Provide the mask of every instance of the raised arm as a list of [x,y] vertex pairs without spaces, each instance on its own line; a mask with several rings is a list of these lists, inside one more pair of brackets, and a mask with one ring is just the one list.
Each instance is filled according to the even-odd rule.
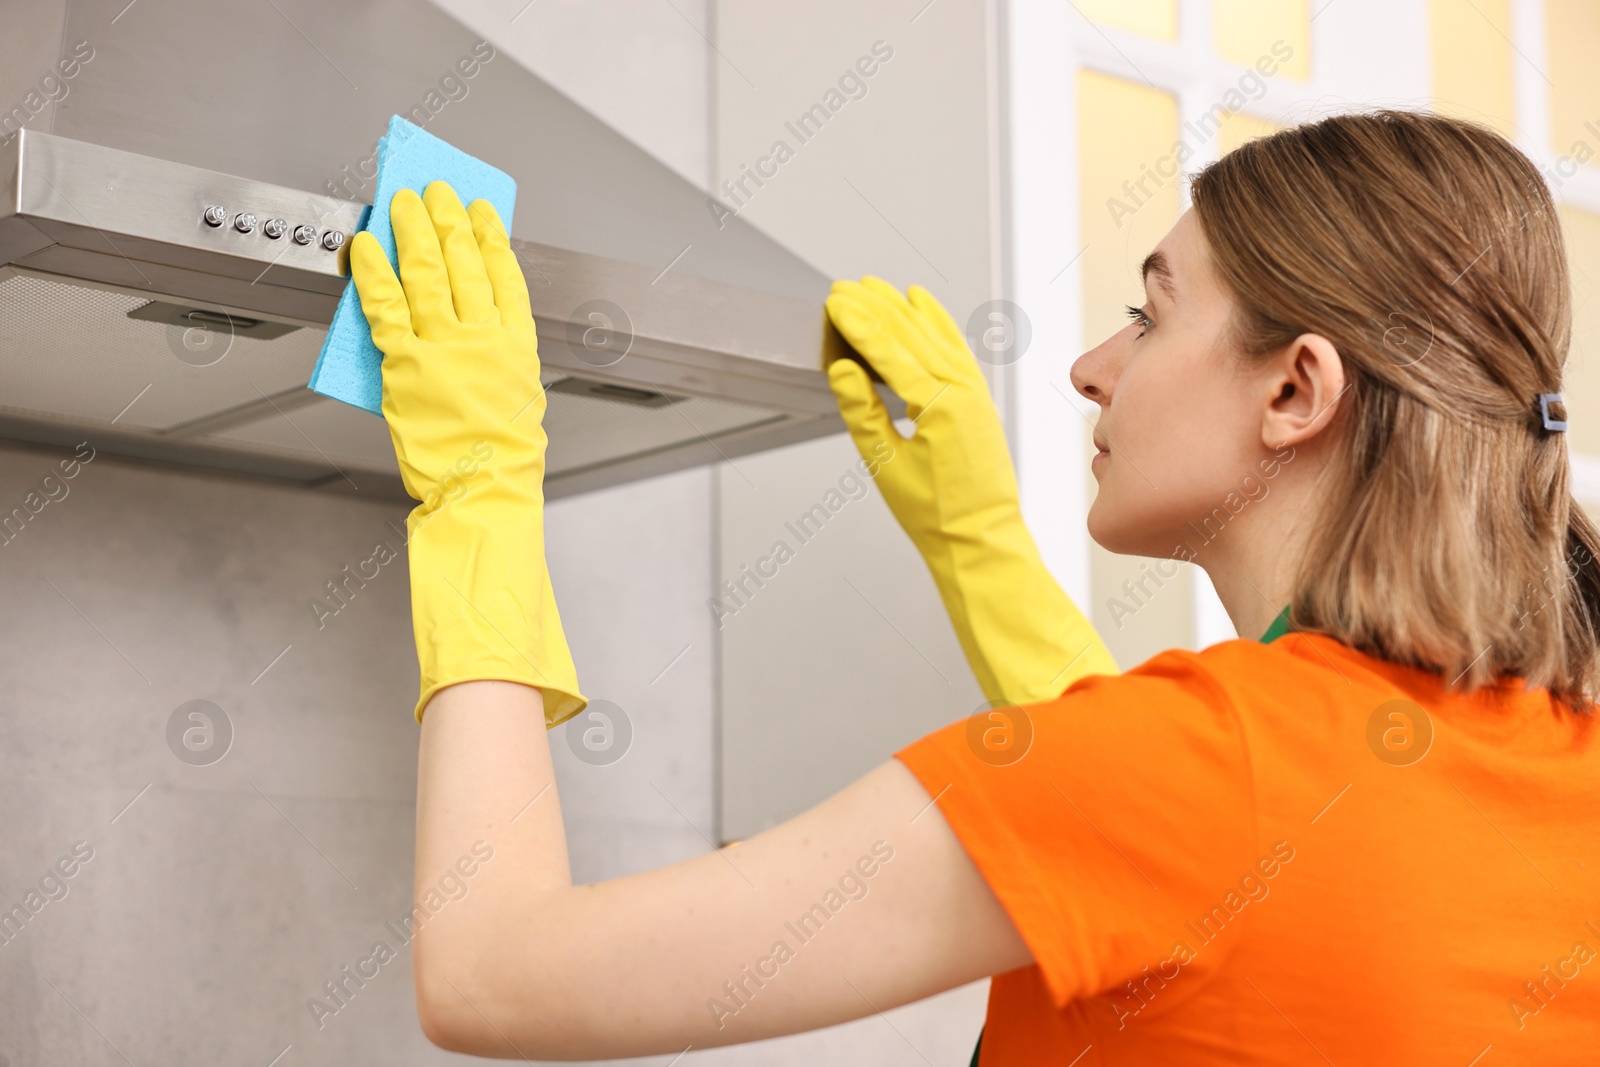
[[999,416],[979,366],[955,322],[928,290],[912,285],[905,296],[884,280],[869,276],[859,281],[837,280],[825,306],[838,330],[904,401],[917,429],[910,438],[900,436],[861,364],[840,358],[827,370],[842,416],[862,457],[874,460],[877,484],[889,507],[926,562],[975,676],[992,705],[1019,704],[1054,698],[1083,676],[1117,674],[1116,664],[1091,622],[1064,592],[1045,565],[1022,516],[1017,482]]
[[679,864],[597,884],[572,887],[550,756],[536,692],[514,683],[475,682],[444,689],[433,699],[423,722],[415,888],[419,902],[462,857],[494,850],[463,897],[428,920],[414,943],[419,1014],[430,1039],[451,1050],[494,1056],[563,1059],[672,1053],[825,1027],[891,1008],[1032,962],[1027,949],[927,793],[906,768],[892,759],[807,812],[744,842]]
[[447,1048],[486,1055],[572,1059],[637,1055],[744,1041],[835,1024],[1028,964],[1029,952],[923,787],[893,760],[810,811],[739,845],[659,870],[594,885],[572,886],[545,727],[565,720],[584,706],[545,570],[542,519],[545,405],[525,284],[493,207],[476,201],[469,216],[448,186],[435,182],[421,197],[402,191],[391,204],[399,256],[399,278],[370,234],[352,244],[352,271],[384,362],[384,409],[408,490],[422,502],[409,519],[414,621],[422,676],[413,959],[420,1018],[428,1037]]

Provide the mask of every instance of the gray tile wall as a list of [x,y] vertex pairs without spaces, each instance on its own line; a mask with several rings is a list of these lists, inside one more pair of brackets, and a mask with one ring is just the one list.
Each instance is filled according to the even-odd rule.
[[[28,907],[28,892],[46,880],[38,912],[6,929],[0,948],[0,1053],[8,1064],[208,1062],[266,1063],[292,1045],[282,1064],[426,1063],[445,1057],[417,1029],[404,944],[387,922],[409,911],[417,728],[410,715],[417,685],[401,524],[405,509],[238,480],[167,472],[96,457],[0,551],[0,600],[11,609],[0,673],[0,819],[8,829],[0,864],[0,902]],[[622,707],[635,728],[628,755],[608,767],[589,766],[570,755],[563,730],[553,736],[576,878],[593,881],[704,852],[712,818],[710,640],[702,592],[709,579],[709,471],[699,470],[562,502],[549,508],[549,555],[587,692]],[[399,953],[332,1015],[319,1017],[307,1003],[362,958],[381,940]],[[47,452],[0,450],[0,501],[20,505],[59,459]],[[320,623],[309,601],[333,605],[322,584],[384,543],[399,555]],[[213,735],[192,737],[201,765],[184,761],[169,742],[169,721],[191,700],[212,701]],[[50,873],[79,841],[79,862],[68,879]]]
[[[443,1057],[417,1030],[404,951],[334,1016],[318,1020],[306,1003],[381,940],[403,949],[385,922],[409,911],[417,727],[411,719],[417,679],[400,524],[405,509],[242,481],[165,472],[97,457],[0,550],[0,598],[11,610],[0,682],[0,818],[8,829],[0,864],[0,902],[19,906],[78,841],[87,858],[69,878],[47,881],[43,905],[0,942],[0,1053],[10,1065],[74,1062],[266,1062],[292,1044],[282,1063],[424,1062]],[[700,594],[708,575],[709,473],[701,470],[552,506],[549,557],[564,586],[573,645],[589,692],[628,709],[637,734],[627,758],[607,768],[588,767],[556,743],[576,877],[588,881],[702,852],[711,829],[709,645]],[[309,603],[344,566],[369,557],[380,541],[400,554],[320,624]],[[182,761],[168,743],[169,720],[192,699],[213,702],[215,730],[205,766]],[[19,505],[57,461],[48,453],[0,450],[0,500]]]
[[[295,1065],[426,1064],[451,1058],[425,1041],[416,1023],[406,948],[389,923],[409,911],[414,800],[416,671],[398,507],[232,479],[170,472],[96,457],[0,551],[0,599],[8,613],[0,667],[0,908],[39,906],[0,941],[0,1064],[106,1064],[186,1062]],[[549,556],[575,656],[589,696],[621,706],[635,730],[627,755],[607,767],[574,758],[562,730],[552,735],[575,878],[594,881],[705,852],[713,829],[711,625],[704,592],[711,579],[711,472],[701,469],[560,502],[548,511]],[[937,999],[897,1012],[897,1030],[876,1017],[824,1032],[686,1057],[685,1063],[921,1063],[958,1061],[968,1034]],[[320,626],[309,603],[344,566],[369,557],[380,541],[401,553]],[[0,449],[0,504],[20,505],[60,457],[43,451]],[[233,733],[191,737],[203,766],[180,758],[167,736],[175,712],[194,699],[213,702]],[[330,1015],[308,1005],[363,958],[381,941],[397,954]],[[980,986],[952,994],[970,1019]]]
[[[410,628],[402,507],[120,463],[97,457],[0,552],[0,602],[6,606],[0,700],[0,909],[43,903],[0,947],[0,1067],[46,1064],[427,1064],[456,1059],[426,1043],[416,1024],[407,951],[389,923],[409,910],[414,804],[416,667]],[[573,756],[564,733],[552,736],[575,879],[587,882],[704,853],[717,836],[717,658],[709,608],[718,529],[714,471],[707,468],[563,501],[548,509],[548,553],[569,637],[587,695],[620,706],[635,732],[626,757],[595,767]],[[710,2],[545,0],[521,14],[490,0],[438,0],[445,9],[696,181],[708,184],[716,129],[710,95]],[[825,1031],[686,1056],[679,1063],[965,1065],[982,1012],[986,982]],[[218,706],[233,730],[224,756],[204,765],[182,761],[168,742],[169,720],[194,699]],[[320,626],[308,602],[383,541],[401,553]],[[0,512],[21,503],[60,456],[0,447]],[[397,954],[333,1013],[317,1018],[308,1005],[382,941]],[[787,640],[803,646],[820,620],[794,620]],[[813,473],[832,476],[837,448],[819,447]],[[192,760],[222,752],[219,730]],[[882,547],[861,543],[855,560]]]

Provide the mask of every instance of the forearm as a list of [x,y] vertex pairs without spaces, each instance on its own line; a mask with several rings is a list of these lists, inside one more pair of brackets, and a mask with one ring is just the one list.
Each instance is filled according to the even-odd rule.
[[729,848],[666,867],[591,885],[572,887],[538,694],[524,686],[483,681],[442,689],[425,712],[419,778],[416,892],[420,901],[478,840],[494,849],[463,895],[426,920],[414,943],[419,1012],[429,1038],[451,1050],[505,1058],[570,1059],[635,1056],[744,1042],[837,1024],[1029,963],[1028,951],[927,793],[906,768],[893,759],[801,815]]
[[[555,899],[573,888],[540,690],[512,682],[476,681],[443,688],[431,699],[423,719],[419,753],[414,900],[421,906],[414,946],[414,971],[420,1015],[430,1038],[447,1047],[486,1055],[519,1056],[509,1041],[496,1036],[512,1023],[495,1015],[503,999],[497,994],[510,940],[537,951],[539,933],[526,925],[558,911]],[[458,879],[467,889],[457,901],[441,893],[440,880],[476,866],[473,876]]]
[[1002,519],[1003,527],[976,538],[940,537],[920,546],[969,664],[987,698],[996,704],[1021,704],[1054,698],[1080,678],[1095,674],[1116,674],[1119,668],[1087,616],[1061,588],[1045,566],[1019,514]]
[[573,887],[546,728],[581,710],[584,702],[544,567],[541,482],[546,447],[536,333],[524,281],[500,220],[486,201],[475,201],[470,219],[449,186],[435,181],[421,198],[404,189],[391,201],[400,272],[368,232],[352,243],[352,272],[383,360],[384,409],[407,490],[422,502],[410,529],[413,617],[421,674],[413,964],[421,1022],[430,1039],[451,1050],[503,1057],[561,1059],[673,1052],[829,1026],[1026,964],[1028,950],[921,784],[893,760],[815,808],[735,847],[599,885]]
[[[911,438],[901,437],[864,369],[853,360],[837,359],[827,370],[841,413],[862,458],[869,463],[886,502],[925,559],[981,689],[994,705],[1011,705],[1052,699],[1083,676],[1117,673],[1117,666],[1084,613],[1065,595],[1045,566],[1020,514],[1016,481],[999,415],[961,329],[931,294],[913,285],[905,295],[881,279],[868,277],[859,282],[837,281],[825,305],[830,318],[855,350],[869,362],[904,401],[918,428]],[[878,460],[885,446],[893,460]]]

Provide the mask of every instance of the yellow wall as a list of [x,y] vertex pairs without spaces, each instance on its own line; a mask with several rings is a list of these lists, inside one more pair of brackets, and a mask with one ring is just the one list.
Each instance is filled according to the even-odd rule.
[[1307,0],[1213,0],[1213,31],[1215,47],[1221,58],[1241,66],[1254,66],[1263,56],[1274,56],[1274,44],[1281,41],[1294,51],[1292,56],[1280,64],[1281,75],[1303,82],[1310,78],[1310,12]]
[[1225,154],[1249,141],[1278,131],[1284,128],[1279,124],[1242,113],[1235,112],[1228,116],[1219,129],[1219,154]]
[[[1077,78],[1081,242],[1089,247],[1082,257],[1084,285],[1084,343],[1093,346],[1126,323],[1122,305],[1143,303],[1138,267],[1143,258],[1177,218],[1181,178],[1172,153],[1178,138],[1178,110],[1175,96],[1143,85],[1091,71],[1080,71]],[[1172,171],[1169,179],[1161,170]]]
[[[1082,70],[1077,77],[1079,138],[1080,240],[1088,249],[1082,254],[1084,348],[1093,347],[1128,323],[1123,305],[1145,303],[1138,265],[1177,219],[1181,176],[1173,152],[1178,139],[1178,111],[1176,97],[1141,84]],[[1130,617],[1114,615],[1106,602],[1121,593],[1122,582],[1142,578],[1147,558],[1114,555],[1096,545],[1091,548],[1092,619],[1120,666],[1130,667],[1167,648],[1188,645],[1192,632],[1192,597],[1187,563]],[[1092,455],[1091,429],[1084,425],[1086,455]],[[1162,169],[1172,171],[1172,178],[1162,178]]]
[[1510,0],[1430,0],[1432,87],[1435,107],[1440,113],[1487,123],[1508,136],[1514,136],[1514,115],[1510,10]]
[[1176,40],[1178,24],[1177,0],[1076,0],[1075,6],[1081,15],[1097,23],[1163,40]]
[[1593,0],[1546,0],[1547,54],[1546,72],[1552,85],[1550,92],[1551,107],[1550,126],[1552,147],[1560,154],[1572,153],[1575,143],[1583,142],[1591,155],[1600,151],[1600,64],[1596,56],[1596,47],[1600,40],[1600,5]]

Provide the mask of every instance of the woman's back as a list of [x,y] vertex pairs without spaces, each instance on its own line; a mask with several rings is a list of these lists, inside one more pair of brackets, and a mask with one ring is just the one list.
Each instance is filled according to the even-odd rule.
[[1035,739],[1024,757],[1005,767],[978,758],[962,722],[898,753],[932,795],[947,789],[938,804],[1033,951],[1038,966],[995,978],[982,1053],[990,1063],[1063,1063],[1085,1049],[1084,1064],[1386,1063],[1467,1065],[1479,1062],[1592,1063],[1600,1042],[1600,754],[1594,720],[1512,680],[1474,694],[1446,693],[1438,675],[1377,660],[1321,635],[1292,633],[1268,645],[1232,640],[1200,652],[1165,652],[1123,676],[1086,679],[1056,701],[1026,708]]

